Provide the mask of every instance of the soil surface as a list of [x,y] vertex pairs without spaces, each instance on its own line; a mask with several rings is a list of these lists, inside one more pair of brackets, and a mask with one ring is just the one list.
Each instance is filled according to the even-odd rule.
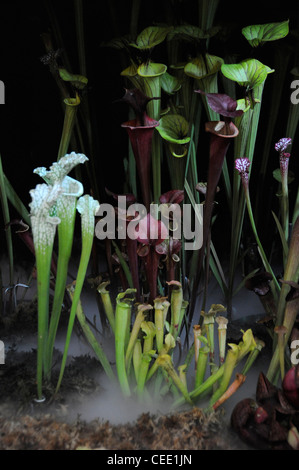
[[[35,378],[36,352],[19,353],[12,350],[7,355],[5,365],[1,365],[0,416],[0,450],[64,450],[87,449],[130,450],[226,450],[246,448],[227,424],[223,410],[206,416],[200,408],[194,408],[178,413],[160,414],[143,413],[133,422],[115,425],[98,417],[91,421],[82,420],[78,414],[76,419],[71,411],[87,400],[91,400],[101,392],[101,386],[94,378],[100,371],[100,365],[95,359],[88,356],[75,357],[67,367],[61,389],[55,400],[48,399],[43,403],[39,404],[34,401],[36,390]],[[50,397],[54,389],[49,384],[45,391],[45,396]]]
[[[1,336],[6,342],[10,341],[10,346],[5,356],[5,364],[0,365],[0,450],[65,450],[88,449],[127,450],[190,450],[243,449],[247,448],[228,425],[228,419],[223,409],[207,416],[200,408],[187,409],[178,413],[152,412],[141,413],[134,421],[113,424],[103,418],[95,410],[93,419],[84,420],[77,411],[83,403],[93,402],[105,392],[105,386],[101,382],[101,366],[98,360],[88,354],[70,358],[58,395],[53,399],[53,394],[58,375],[58,368],[53,373],[52,381],[44,387],[45,403],[36,403],[34,399],[36,395],[36,348],[21,352],[18,347],[18,334],[34,331],[36,327],[35,306],[29,305],[24,315],[24,308],[9,316],[1,327]],[[54,363],[60,364],[61,352],[55,350]]]

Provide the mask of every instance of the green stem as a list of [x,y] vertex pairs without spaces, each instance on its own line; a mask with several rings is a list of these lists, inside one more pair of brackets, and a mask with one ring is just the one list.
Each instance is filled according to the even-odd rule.
[[114,247],[121,266],[125,274],[127,280],[130,287],[131,289],[134,286],[131,273],[127,263],[126,262],[121,251],[113,239],[112,241],[113,247]]
[[67,98],[63,100],[66,106],[65,110],[65,114],[62,134],[59,148],[58,152],[58,156],[57,160],[64,156],[68,152],[69,144],[71,139],[74,126],[76,121],[77,109],[80,103],[80,99],[77,94],[76,98]]
[[282,224],[286,242],[288,242],[289,236],[289,210],[288,189],[288,175],[285,171],[282,177],[282,195],[281,204],[282,220]]
[[75,207],[76,200],[74,200],[73,208],[69,211],[66,218],[66,214],[62,214],[61,221],[58,227],[58,254],[57,271],[54,296],[51,316],[49,328],[49,336],[47,342],[45,373],[48,378],[50,378],[51,367],[55,340],[61,312],[62,305],[65,293],[68,272],[68,268],[73,242],[74,228],[75,224],[76,206]]
[[152,309],[152,305],[146,305],[142,304],[138,306],[138,312],[136,316],[134,324],[131,332],[130,337],[127,348],[125,357],[126,359],[126,366],[127,370],[128,370],[133,353],[134,348],[136,341],[137,341],[142,322],[145,320],[145,312]]
[[207,346],[203,346],[205,347],[200,348],[198,352],[197,364],[196,368],[195,383],[195,389],[202,385],[204,381],[209,353],[209,349]]
[[152,355],[155,351],[149,351],[142,354],[142,356],[140,366],[138,373],[137,388],[137,393],[139,400],[142,400],[144,393],[144,387],[146,382],[149,366],[152,359]]
[[52,255],[52,246],[44,246],[43,249],[36,248],[37,287],[38,303],[38,329],[37,352],[37,390],[38,400],[42,399],[43,368],[45,358],[46,344],[48,337],[49,300],[49,292],[50,274]]
[[292,225],[294,225],[296,221],[299,216],[299,186],[298,188],[297,194],[294,210],[293,212]]
[[264,342],[260,340],[256,340],[256,347],[250,352],[245,364],[242,370],[241,374],[245,376],[247,376],[248,373],[250,369],[260,353],[260,352],[265,345],[265,343]]
[[[195,398],[198,399],[200,395],[201,395],[212,389],[213,385],[222,377],[224,370],[224,365],[222,365],[215,373],[207,378],[203,384],[198,387],[194,388],[194,390],[189,393],[189,397],[194,401]],[[181,398],[174,402],[173,407],[176,407],[180,406],[184,403],[184,399]]]
[[82,250],[81,255],[80,262],[78,270],[75,290],[70,315],[67,332],[64,351],[62,361],[58,382],[56,388],[55,393],[57,393],[60,387],[63,376],[67,358],[70,341],[76,314],[77,308],[80,298],[90,257],[92,245],[93,240],[83,240]]
[[[285,268],[284,277],[284,281],[292,281],[297,282],[297,278],[299,265],[299,215],[294,224],[291,237],[289,249],[288,256]],[[286,303],[285,299],[290,287],[287,285],[289,284],[283,283],[281,290],[277,309],[276,324],[279,325],[283,324],[283,319]]]
[[[141,64],[138,68],[138,74],[142,79],[145,94],[149,97],[155,99],[149,102],[147,107],[148,109],[148,115],[152,118],[158,121],[160,119],[161,101],[161,77],[167,70],[167,65],[150,62],[146,64]],[[155,131],[152,141],[152,161],[153,183],[153,194],[154,202],[158,205],[161,192],[161,164],[162,150],[161,139],[158,133]]]
[[154,307],[155,311],[154,318],[156,330],[156,342],[158,353],[160,353],[163,347],[164,339],[164,326],[165,322],[164,309],[169,307],[169,303],[165,298],[159,299],[161,298],[156,298],[154,301]]
[[77,207],[78,210],[81,214],[82,236],[82,247],[74,294],[73,300],[70,313],[63,356],[58,381],[55,392],[56,395],[60,387],[64,372],[67,359],[68,351],[70,342],[77,309],[79,302],[90,258],[94,236],[94,228],[95,214],[98,209],[99,205],[92,197],[87,195],[82,197],[78,200]]
[[141,363],[142,353],[141,339],[137,339],[137,340],[135,343],[133,351],[133,365],[135,377],[136,382],[138,383],[138,377]]
[[[284,345],[287,344],[297,317],[299,305],[298,299],[295,299],[287,302],[284,314],[283,326],[287,327],[287,331],[284,338]],[[280,353],[281,349],[277,343],[272,356],[269,368],[267,373],[267,377],[270,382],[274,382],[276,378],[280,363]]]
[[129,385],[125,360],[125,352],[126,348],[127,336],[128,324],[130,323],[131,313],[131,299],[126,299],[125,297],[126,295],[136,291],[136,289],[127,289],[125,293],[118,294],[115,315],[115,354],[117,374],[122,392],[127,397],[131,395],[130,387]]
[[219,387],[215,392],[212,397],[210,403],[212,405],[221,397],[227,388],[231,379],[232,374],[237,362],[238,356],[238,347],[236,346],[235,348],[231,349],[228,351],[224,365],[224,369],[221,381]]
[[115,333],[115,318],[113,306],[111,300],[109,291],[106,290],[106,286],[111,282],[109,281],[100,284],[97,290],[100,294],[103,303],[104,309],[113,333]]
[[170,356],[167,354],[163,354],[158,357],[157,362],[158,360],[158,365],[164,369],[173,381],[176,386],[182,394],[184,398],[185,401],[191,405],[193,405],[193,403],[190,397],[186,386],[180,379],[173,366]]
[[168,285],[172,286],[171,299],[171,323],[170,332],[175,340],[179,333],[179,327],[181,323],[182,308],[183,300],[183,295],[182,288],[180,283],[176,281],[169,281]]
[[[7,197],[5,180],[5,176],[3,172],[2,160],[0,155],[0,196],[3,214],[4,222],[5,227],[10,221],[10,217]],[[8,225],[5,231],[8,256],[9,264],[9,273],[10,285],[13,285],[14,263],[13,256],[13,248],[11,231],[11,227]]]
[[[103,350],[100,344],[99,344],[87,323],[86,318],[83,311],[81,301],[79,301],[77,306],[76,315],[78,319],[82,329],[88,341],[95,353],[108,377],[114,382],[115,380],[115,376],[106,355]],[[73,300],[74,294],[74,284],[68,286],[67,289],[70,296],[71,300]]]
[[272,276],[272,281],[276,289],[272,289],[274,297],[275,298],[277,298],[277,296],[280,292],[281,289],[279,284],[269,262],[267,258],[260,240],[258,235],[254,219],[252,209],[249,192],[249,188],[244,188],[245,192],[245,196],[247,207],[249,217],[252,229],[257,243],[259,248],[260,255],[266,271],[270,273]]

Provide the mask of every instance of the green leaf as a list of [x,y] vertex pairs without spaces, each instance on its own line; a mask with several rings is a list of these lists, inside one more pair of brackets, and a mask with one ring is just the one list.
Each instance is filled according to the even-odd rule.
[[121,74],[122,76],[135,77],[133,76],[137,75],[137,68],[138,68],[135,64],[131,64],[131,65],[122,71]]
[[160,134],[162,138],[171,143],[180,144],[185,144],[190,141],[190,137],[188,137],[189,125],[186,119],[182,116],[178,114],[169,114],[162,117],[159,122],[159,126],[156,128]]
[[259,61],[255,59],[248,59],[236,64],[222,64],[221,69],[222,72],[225,77],[231,80],[236,81],[240,85],[252,89],[263,83],[267,77],[268,74],[275,71],[263,64]]
[[175,77],[171,75],[167,72],[165,72],[162,76],[161,82],[161,86],[164,91],[169,94],[173,94],[178,91],[181,87],[181,81],[179,80]]
[[189,76],[196,79],[201,79],[208,76],[215,74],[219,71],[223,63],[223,59],[219,57],[208,54],[205,54],[205,57],[201,56],[195,58],[185,65],[184,72]]
[[88,82],[87,78],[81,75],[77,74],[73,74],[69,72],[64,68],[59,68],[59,74],[62,80],[69,82],[70,82],[78,89],[82,89],[86,86]]
[[260,44],[262,44],[265,42],[277,40],[285,37],[289,32],[289,20],[277,23],[272,23],[253,25],[247,26],[242,29],[242,33],[248,41],[252,47],[256,47]]
[[167,66],[163,64],[151,62],[147,63],[144,63],[139,66],[137,70],[139,76],[146,78],[149,77],[156,77],[161,75],[165,73],[167,69]]
[[126,36],[118,37],[114,38],[108,41],[103,41],[100,45],[100,47],[108,47],[120,50],[126,48],[128,44],[132,41],[132,37],[129,35],[124,35]]
[[287,258],[289,249],[288,244],[285,237],[283,229],[279,220],[274,212],[272,210],[272,214],[276,223],[277,227],[280,237],[284,254],[285,258],[286,256]]
[[3,174],[4,181],[4,185],[7,197],[11,203],[20,215],[25,222],[30,226],[31,225],[31,221],[29,213],[27,209],[17,194],[13,187],[8,180],[5,174]]
[[[278,181],[280,183],[282,183],[281,172],[279,168],[278,168],[273,171],[273,175],[274,179]],[[289,170],[288,173],[288,184],[295,180],[295,177],[293,172]]]
[[213,27],[206,31],[204,31],[200,28],[196,26],[186,24],[184,25],[176,26],[169,34],[167,39],[169,40],[176,39],[180,39],[184,40],[191,41],[210,38],[219,32],[220,27]]
[[163,42],[167,35],[172,29],[172,27],[167,27],[151,26],[144,29],[138,36],[135,43],[130,43],[130,46],[143,50],[150,49]]
[[239,110],[243,110],[244,113],[248,111],[250,109],[250,105],[247,100],[242,98],[242,99],[237,100],[237,108],[235,109]]

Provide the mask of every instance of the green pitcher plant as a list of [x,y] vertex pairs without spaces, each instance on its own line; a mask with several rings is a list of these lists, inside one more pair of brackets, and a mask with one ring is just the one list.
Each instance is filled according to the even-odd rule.
[[[68,268],[73,242],[76,208],[82,212],[82,259],[79,267],[78,276],[79,286],[74,294],[75,298],[73,304],[67,336],[66,347],[63,359],[59,381],[60,384],[66,359],[67,349],[76,310],[76,302],[78,302],[89,259],[94,233],[94,215],[99,206],[97,202],[89,203],[89,198],[82,198],[83,187],[80,182],[69,177],[68,174],[75,166],[88,160],[85,155],[72,152],[62,157],[47,170],[42,166],[33,171],[43,178],[47,183],[38,185],[35,189],[30,192],[32,199],[30,206],[30,211],[34,247],[36,259],[38,295],[38,337],[37,360],[37,383],[38,399],[42,400],[42,384],[44,379],[50,380],[51,374],[53,352],[66,286]],[[54,241],[56,233],[56,226],[58,226],[58,256],[54,297],[52,306],[51,317],[49,313],[49,292],[51,265]]]

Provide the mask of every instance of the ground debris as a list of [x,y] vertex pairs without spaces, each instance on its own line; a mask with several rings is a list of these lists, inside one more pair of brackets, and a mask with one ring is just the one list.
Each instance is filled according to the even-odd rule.
[[17,418],[8,419],[0,418],[0,450],[72,450],[79,449],[136,450],[203,450],[232,449],[232,436],[225,426],[219,413],[207,416],[197,407],[184,412],[161,416],[151,415],[147,413],[140,415],[136,422],[119,425],[111,425],[107,422],[102,422],[98,420],[88,423],[77,421],[73,424],[61,422],[48,415],[37,417],[27,415]]

